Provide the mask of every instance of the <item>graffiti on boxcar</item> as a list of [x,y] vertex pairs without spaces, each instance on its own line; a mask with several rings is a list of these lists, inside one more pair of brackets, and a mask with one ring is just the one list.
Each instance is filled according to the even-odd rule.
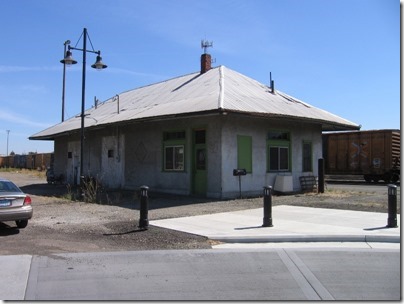
[[358,169],[362,163],[367,163],[368,155],[367,142],[363,142],[359,144],[354,142],[352,142],[351,158],[350,167],[353,169]]

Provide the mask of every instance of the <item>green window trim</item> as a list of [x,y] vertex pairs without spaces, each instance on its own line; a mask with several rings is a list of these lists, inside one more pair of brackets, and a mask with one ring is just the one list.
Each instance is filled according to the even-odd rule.
[[252,137],[250,136],[237,135],[237,169],[246,169],[247,174],[248,173],[252,173]]
[[292,156],[291,149],[290,132],[273,130],[268,132],[267,141],[267,172],[290,172],[292,167]]
[[163,132],[163,141],[162,148],[163,146],[162,157],[162,172],[185,172],[186,146],[186,131],[180,131],[176,130],[174,131]]

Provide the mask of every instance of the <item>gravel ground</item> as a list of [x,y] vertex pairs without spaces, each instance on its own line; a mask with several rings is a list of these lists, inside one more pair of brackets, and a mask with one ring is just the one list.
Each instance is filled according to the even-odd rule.
[[[0,223],[0,254],[35,254],[42,255],[67,252],[173,249],[202,249],[211,248],[211,242],[204,237],[156,227],[150,225],[148,230],[142,230],[138,228],[140,202],[136,194],[129,191],[111,192],[103,195],[103,204],[88,203],[73,201],[67,199],[73,191],[69,191],[65,185],[48,185],[43,177],[39,177],[35,174],[4,172],[0,172],[0,176],[14,181],[22,190],[30,195],[33,201],[34,215],[25,229],[17,229],[13,222]],[[261,208],[263,204],[263,198],[256,198],[216,201],[200,198],[149,193],[149,220],[217,213],[254,208]],[[332,208],[379,212],[387,212],[386,193],[333,190],[329,189],[323,194],[317,194],[313,193],[273,196],[273,205],[292,205],[325,208]],[[397,206],[400,213],[400,199]]]

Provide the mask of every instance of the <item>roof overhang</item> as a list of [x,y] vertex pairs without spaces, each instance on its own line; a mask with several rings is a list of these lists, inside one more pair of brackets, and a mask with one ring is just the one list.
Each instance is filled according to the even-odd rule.
[[321,125],[323,132],[328,131],[343,131],[356,130],[360,130],[361,126],[360,125],[339,123],[325,120],[304,117],[300,117],[284,115],[280,115],[271,113],[259,113],[246,112],[230,110],[221,110],[222,114],[226,115],[227,114],[236,114],[240,115],[253,117],[277,119],[278,120],[293,122],[308,123],[312,124]]
[[[267,118],[285,121],[305,123],[320,125],[323,132],[330,131],[339,131],[360,130],[360,126],[353,124],[346,124],[304,117],[300,117],[267,113],[258,113],[221,109],[215,109],[206,111],[194,112],[167,115],[129,120],[106,124],[94,125],[85,128],[85,130],[90,130],[103,129],[112,126],[121,126],[136,123],[161,121],[166,120],[170,120],[182,118],[203,117],[217,115],[238,115],[246,117]],[[32,136],[28,138],[31,140],[54,140],[57,138],[68,136],[79,133],[82,128],[75,128],[63,132],[46,135]]]

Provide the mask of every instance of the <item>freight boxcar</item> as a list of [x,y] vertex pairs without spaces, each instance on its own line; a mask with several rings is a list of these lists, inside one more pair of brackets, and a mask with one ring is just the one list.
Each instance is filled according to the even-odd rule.
[[368,131],[340,132],[323,133],[323,155],[325,162],[325,173],[331,175],[362,175],[367,182],[376,182],[383,180],[386,182],[397,182],[400,178],[400,141],[401,139],[399,130],[372,130]]

